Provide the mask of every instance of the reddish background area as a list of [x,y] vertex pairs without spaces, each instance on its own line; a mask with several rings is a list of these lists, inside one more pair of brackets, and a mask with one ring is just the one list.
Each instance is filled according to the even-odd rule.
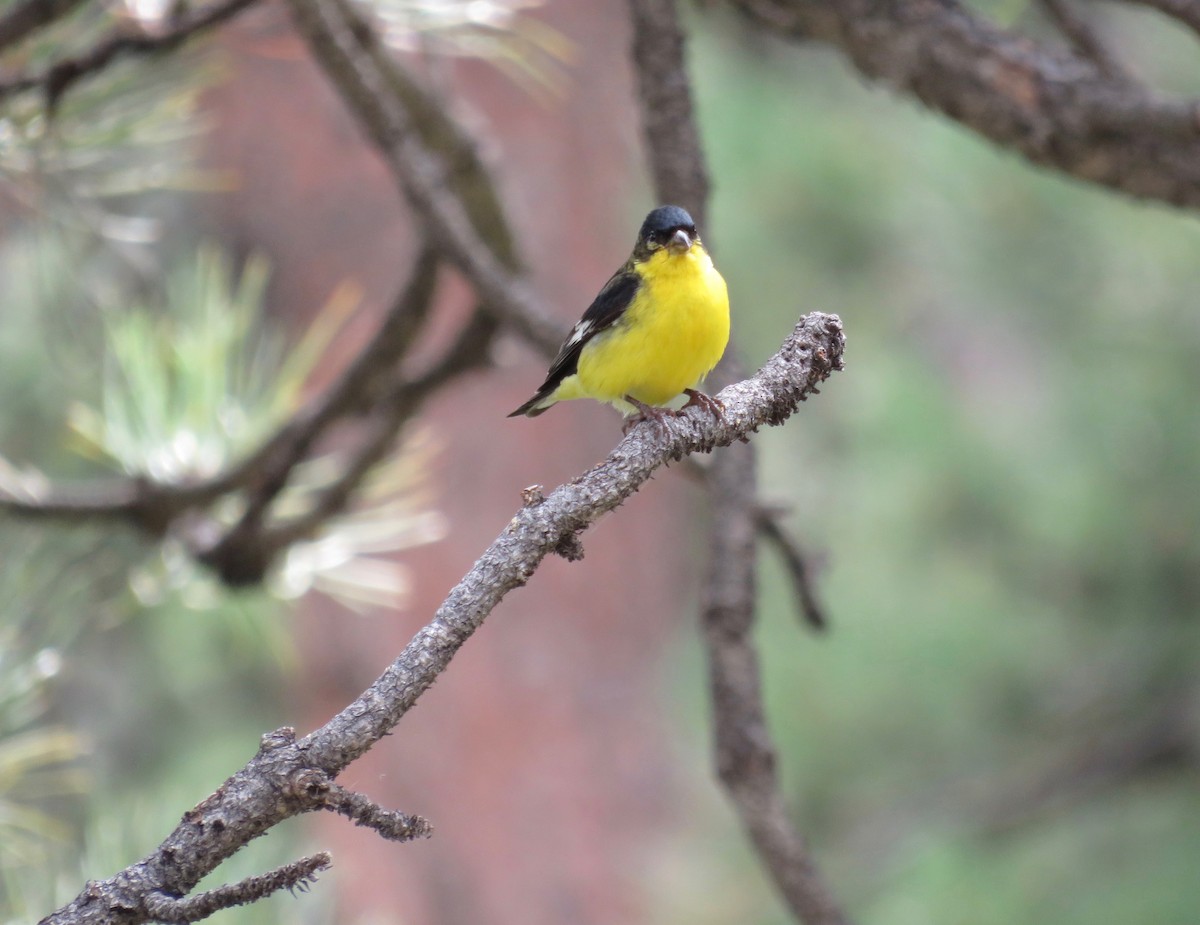
[[[335,853],[338,922],[403,920],[407,923],[626,923],[643,917],[647,888],[644,861],[664,843],[677,814],[658,693],[660,653],[678,625],[695,565],[688,507],[699,497],[678,472],[670,472],[586,536],[583,562],[547,561],[529,585],[508,599],[393,735],[343,775],[343,783],[385,804],[429,817],[437,830],[431,840],[396,846],[336,818],[317,820],[316,842]],[[403,281],[412,255],[413,225],[388,172],[277,10],[229,31],[231,78],[208,98],[214,123],[206,161],[237,181],[207,218],[228,238],[273,260],[272,311],[303,327],[344,280],[361,285],[366,299],[336,359],[343,363],[376,323]],[[537,14],[571,41],[575,51],[559,101],[540,101],[484,63],[462,61],[449,68],[461,112],[484,141],[537,289],[568,328],[629,249],[640,210],[648,206],[629,68],[626,8],[619,0],[553,3]],[[441,446],[430,478],[449,526],[448,538],[406,555],[415,588],[406,610],[361,617],[323,599],[310,602],[298,623],[305,663],[296,684],[297,716],[316,726],[346,704],[394,658],[520,505],[522,487],[539,482],[549,489],[602,458],[621,433],[615,412],[586,402],[562,406],[535,420],[504,418],[541,382],[545,361],[511,341],[500,351],[501,367],[473,375],[437,397],[422,418]],[[462,314],[468,295],[456,280],[443,281],[439,314],[443,328]]]

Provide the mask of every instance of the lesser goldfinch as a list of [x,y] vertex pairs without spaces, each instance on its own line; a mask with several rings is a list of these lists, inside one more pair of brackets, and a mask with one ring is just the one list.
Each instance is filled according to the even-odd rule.
[[662,419],[661,407],[682,393],[690,397],[686,405],[698,404],[719,415],[720,404],[695,389],[721,358],[728,342],[730,322],[727,288],[701,241],[692,217],[681,207],[667,205],[648,213],[629,260],[611,277],[571,331],[536,394],[508,416],[537,416],[559,401],[587,397],[614,405],[628,416],[639,411],[642,418]]

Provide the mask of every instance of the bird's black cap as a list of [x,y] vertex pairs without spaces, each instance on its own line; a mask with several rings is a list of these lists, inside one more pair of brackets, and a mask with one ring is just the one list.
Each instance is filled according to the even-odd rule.
[[694,221],[687,211],[677,206],[667,205],[652,210],[647,216],[639,232],[639,239],[644,240],[653,234],[664,232],[678,228],[694,229]]

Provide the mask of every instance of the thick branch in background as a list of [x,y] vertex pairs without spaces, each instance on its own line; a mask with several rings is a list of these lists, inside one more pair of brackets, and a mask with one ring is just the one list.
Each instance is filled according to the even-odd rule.
[[[1002,146],[1017,151],[1034,163],[1135,196],[1193,208],[1200,207],[1200,103],[1194,100],[1168,101],[1129,77],[1107,74],[1085,55],[1053,47],[1016,32],[1002,30],[954,0],[730,0],[762,28],[799,41],[819,40],[840,48],[863,74],[912,96]],[[1186,21],[1198,18],[1193,3],[1155,1],[1152,5]]]
[[[751,445],[735,445],[717,453],[707,474],[712,508],[708,570],[701,609],[709,670],[717,773],[767,871],[789,907],[806,925],[843,925],[848,921],[820,874],[803,838],[795,830],[775,772],[775,750],[765,718],[758,658],[752,635],[757,605],[756,536],[763,527],[762,508],[757,501],[757,457]],[[675,0],[630,0],[634,38],[632,52],[642,113],[643,131],[658,199],[684,205],[699,220],[707,215],[709,184],[692,102],[685,56],[685,42]],[[732,376],[739,365],[732,343],[717,373]],[[770,525],[779,536],[783,529],[773,521]]]
[[[515,272],[519,264],[510,238],[502,247],[494,234],[491,238],[454,174],[455,155],[474,157],[475,173],[483,172],[477,154],[468,148],[459,149],[444,160],[434,152],[435,135],[451,126],[446,102],[437,100],[392,57],[373,28],[342,0],[287,0],[299,29],[315,58],[380,151],[411,206],[444,257],[469,279],[484,308],[496,319],[546,350],[555,351],[561,341],[561,327],[539,303],[523,276]],[[494,186],[483,187],[494,200]]]
[[[555,553],[577,559],[582,553],[579,536],[591,524],[620,505],[669,461],[748,439],[760,426],[781,424],[834,371],[841,368],[845,341],[838,317],[815,313],[803,317],[780,350],[754,377],[724,389],[718,396],[726,409],[720,421],[698,407],[658,423],[648,422],[635,427],[605,461],[544,497],[537,491],[526,492],[524,505],[390,667],[363,694],[322,727],[299,741],[287,728],[266,736],[257,755],[193,810],[153,853],[106,880],[92,881],[78,897],[43,920],[43,925],[121,922],[134,925],[154,919],[165,897],[183,899],[227,857],[283,820],[302,813],[333,810],[396,837],[402,827],[407,838],[426,833],[422,821],[373,806],[331,784],[334,777],[389,733],[447,667],[453,657],[508,592],[528,582],[544,558]],[[241,893],[214,890],[219,901]],[[305,861],[285,868],[303,874]]]
[[694,114],[694,109],[685,61],[685,38],[678,16],[674,0],[630,0],[633,35],[632,53],[645,140],[654,189],[661,202],[681,205],[688,210],[703,231],[708,231],[709,180]]
[[713,521],[721,527],[713,531],[709,542],[712,562],[704,591],[704,632],[709,664],[717,769],[750,839],[789,908],[806,925],[844,925],[849,921],[823,878],[803,838],[795,828],[778,778],[777,755],[765,716],[759,658],[753,637],[757,599],[755,576],[755,535],[753,483],[745,485],[734,466],[713,469]]

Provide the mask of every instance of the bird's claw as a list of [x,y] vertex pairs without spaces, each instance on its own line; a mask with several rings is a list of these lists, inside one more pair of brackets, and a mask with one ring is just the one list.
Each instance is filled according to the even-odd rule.
[[623,425],[623,435],[627,436],[634,426],[644,421],[653,421],[660,431],[665,430],[665,421],[667,416],[672,413],[668,410],[649,405],[634,398],[627,394],[624,399],[637,409],[637,415],[627,418]]
[[694,406],[701,407],[719,421],[723,419],[724,405],[719,400],[696,389],[685,389],[684,394],[688,395],[688,401],[682,406],[681,411]]

